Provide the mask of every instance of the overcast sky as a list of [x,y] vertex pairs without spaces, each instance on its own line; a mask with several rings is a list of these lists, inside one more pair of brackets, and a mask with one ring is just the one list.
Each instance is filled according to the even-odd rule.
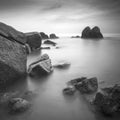
[[120,33],[120,0],[0,0],[0,21],[10,25],[23,32],[36,31],[42,31],[48,33],[46,34],[55,33],[59,35],[65,35],[80,34],[83,28],[89,25],[90,27],[96,26],[96,25],[100,27],[102,32],[105,33]]

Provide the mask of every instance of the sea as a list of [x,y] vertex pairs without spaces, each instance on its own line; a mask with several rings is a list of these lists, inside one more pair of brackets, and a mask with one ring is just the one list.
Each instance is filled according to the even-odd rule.
[[[63,94],[63,89],[67,86],[67,82],[73,79],[81,77],[86,77],[90,78],[93,77],[97,77],[99,86],[99,89],[112,86],[116,84],[120,84],[120,37],[116,36],[111,37],[106,37],[103,39],[97,40],[99,39],[92,39],[70,38],[63,38],[51,40],[57,43],[57,47],[49,45],[50,49],[44,49],[40,51],[37,51],[29,55],[28,56],[27,66],[33,62],[39,59],[42,54],[48,54],[50,58],[53,65],[60,63],[70,63],[69,67],[61,69],[57,68],[54,68],[54,71],[49,75],[41,77],[36,78],[28,76],[25,80],[21,80],[15,83],[8,88],[7,87],[7,91],[17,91],[21,93],[27,90],[32,91],[36,93],[32,98],[32,107],[27,111],[21,114],[13,115],[9,114],[4,107],[0,107],[0,120],[120,120],[120,115],[116,115],[111,117],[107,117],[102,114],[94,109],[93,105],[90,104],[94,98],[96,94],[81,94],[80,92],[76,92],[74,96],[68,96]],[[41,45],[44,46],[46,45]]]

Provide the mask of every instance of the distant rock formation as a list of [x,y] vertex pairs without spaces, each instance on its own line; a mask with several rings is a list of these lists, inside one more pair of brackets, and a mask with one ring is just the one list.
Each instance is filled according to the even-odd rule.
[[40,36],[41,34],[42,39],[49,39],[48,35],[43,32],[40,32]]
[[81,38],[81,37],[77,35],[78,36],[73,36],[70,38]]
[[42,39],[41,35],[37,32],[29,32],[31,33],[26,33],[27,41],[26,43],[30,46],[31,50],[32,51],[33,51],[41,47],[41,43]]
[[50,34],[49,38],[52,39],[58,39],[59,37],[52,33],[53,34]]
[[99,39],[103,38],[103,36],[101,32],[99,27],[95,26],[95,27],[91,29],[89,26],[87,27],[82,31],[82,35],[81,38],[89,39],[90,38],[96,38],[94,39],[99,38]]
[[14,80],[19,79],[21,77],[26,75],[26,69],[27,55],[25,47],[26,40],[26,36],[24,35],[25,34],[16,30],[10,26],[7,25],[3,23],[0,23],[0,84],[3,84],[11,82]]

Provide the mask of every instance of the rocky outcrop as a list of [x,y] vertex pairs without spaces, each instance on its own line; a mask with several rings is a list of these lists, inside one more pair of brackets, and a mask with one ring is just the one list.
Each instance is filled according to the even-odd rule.
[[49,38],[52,39],[58,39],[59,37],[54,34],[50,34]]
[[63,89],[63,93],[67,95],[73,95],[75,93],[76,89],[72,86],[69,86]]
[[10,110],[10,112],[14,113],[18,112],[17,113],[19,112],[20,113],[25,111],[29,109],[27,108],[30,108],[31,104],[26,100],[21,98],[13,98],[9,101],[8,105]]
[[3,84],[11,82],[14,80],[19,79],[21,77],[25,76],[26,74],[26,69],[27,55],[25,47],[26,39],[25,35],[23,33],[16,30],[10,26],[7,25],[3,23],[0,23],[0,84]]
[[56,43],[50,40],[46,40],[45,42],[44,40],[44,44],[53,45],[54,46],[58,43]]
[[40,32],[40,34],[43,40],[44,39],[49,39],[49,36],[43,32]]
[[91,29],[90,27],[86,27],[82,32],[82,34],[81,38],[89,39],[90,38],[96,38],[94,39],[99,38],[99,39],[103,38],[103,36],[101,32],[99,27],[95,26],[95,27]]
[[30,46],[31,50],[32,51],[33,51],[40,48],[41,46],[41,44],[42,38],[40,34],[36,32],[29,32],[31,33],[26,33],[27,42],[26,43]]
[[40,76],[45,75],[50,73],[54,70],[53,69],[50,58],[49,57],[47,54],[45,54],[41,56],[40,60],[37,61],[29,65],[28,71],[29,75],[33,76],[38,75]]
[[93,102],[97,109],[99,110],[106,115],[113,115],[115,113],[120,111],[120,87],[119,85],[115,85],[115,86],[107,88],[105,88],[98,92],[97,93]]

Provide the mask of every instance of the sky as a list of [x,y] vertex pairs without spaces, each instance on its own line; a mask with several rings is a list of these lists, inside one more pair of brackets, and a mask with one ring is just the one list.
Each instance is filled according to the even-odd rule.
[[44,32],[48,34],[53,33],[55,33],[60,36],[69,35],[80,35],[83,29],[87,26],[93,27],[95,26],[99,26],[104,34],[107,33],[115,34],[119,34],[120,32],[120,0],[0,0],[0,22],[2,22],[12,26],[18,30],[24,32],[34,32],[32,31]]

